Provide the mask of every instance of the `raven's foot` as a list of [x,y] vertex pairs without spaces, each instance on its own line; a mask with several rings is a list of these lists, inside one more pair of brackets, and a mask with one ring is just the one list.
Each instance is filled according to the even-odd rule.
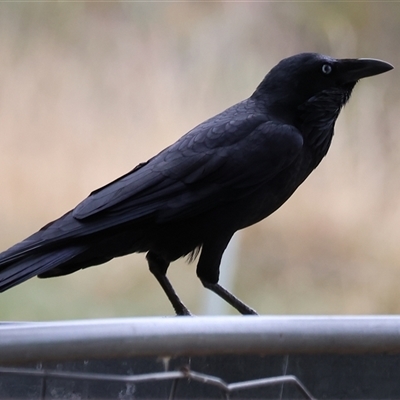
[[227,290],[217,283],[216,284],[212,284],[203,280],[202,279],[202,283],[204,287],[214,292],[215,293],[233,307],[240,313],[244,315],[258,315],[256,311],[244,303],[242,301]]
[[153,253],[149,252],[146,257],[148,262],[149,268],[151,272],[157,280],[161,286],[167,296],[175,311],[177,316],[190,316],[192,315],[188,309],[181,301],[170,282],[166,275],[166,273],[169,263],[160,257]]

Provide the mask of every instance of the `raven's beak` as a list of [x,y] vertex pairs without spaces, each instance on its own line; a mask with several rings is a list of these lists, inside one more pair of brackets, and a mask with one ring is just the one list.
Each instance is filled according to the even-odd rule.
[[356,82],[360,79],[380,74],[388,71],[393,69],[394,67],[390,64],[382,60],[365,58],[361,58],[359,59],[346,59],[338,60],[338,63],[340,71],[340,76],[343,83],[347,83]]

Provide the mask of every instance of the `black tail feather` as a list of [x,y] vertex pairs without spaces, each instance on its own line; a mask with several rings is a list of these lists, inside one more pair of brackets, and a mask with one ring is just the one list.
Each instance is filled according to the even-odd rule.
[[62,249],[52,250],[45,250],[41,252],[37,250],[23,252],[22,255],[17,253],[14,255],[11,254],[0,261],[0,292],[4,291],[28,279],[37,275],[42,274],[54,268],[62,266],[70,262],[70,261],[84,252],[86,248],[85,246],[70,246]]

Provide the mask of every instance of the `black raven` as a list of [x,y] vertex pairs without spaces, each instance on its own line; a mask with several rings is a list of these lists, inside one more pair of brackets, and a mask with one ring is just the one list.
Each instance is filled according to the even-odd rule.
[[318,165],[327,152],[332,139],[335,122],[343,105],[347,102],[355,85],[359,79],[392,70],[392,65],[376,59],[337,59],[314,53],[303,53],[282,60],[267,75],[250,97],[202,123],[155,156],[109,184],[93,192],[75,208],[0,255],[0,292],[37,275],[42,278],[64,275],[134,252],[145,252],[150,270],[158,280],[178,315],[191,315],[177,296],[166,275],[170,262],[186,255],[191,261],[200,253],[197,269],[197,275],[205,287],[215,292],[244,315],[257,313],[218,284],[220,260],[226,247],[234,233],[265,218],[279,208]]

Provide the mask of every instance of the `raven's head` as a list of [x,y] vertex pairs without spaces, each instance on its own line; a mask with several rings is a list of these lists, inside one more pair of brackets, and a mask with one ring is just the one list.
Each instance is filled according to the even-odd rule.
[[379,74],[394,69],[391,64],[375,59],[336,59],[315,53],[303,53],[285,59],[276,65],[267,75],[258,87],[252,97],[261,101],[268,111],[269,115],[285,123],[291,124],[297,127],[303,136],[306,142],[313,150],[316,166],[328,150],[332,137],[335,122],[343,105],[347,102],[355,85],[359,79]]
[[252,97],[261,97],[266,103],[271,112],[276,112],[278,117],[282,115],[286,120],[294,117],[297,110],[304,107],[305,103],[311,99],[318,97],[323,93],[325,101],[332,92],[332,107],[340,109],[349,98],[352,90],[359,79],[383,73],[392,69],[392,65],[383,61],[372,59],[336,59],[316,53],[303,53],[284,59],[280,62],[270,71],[256,90]]

